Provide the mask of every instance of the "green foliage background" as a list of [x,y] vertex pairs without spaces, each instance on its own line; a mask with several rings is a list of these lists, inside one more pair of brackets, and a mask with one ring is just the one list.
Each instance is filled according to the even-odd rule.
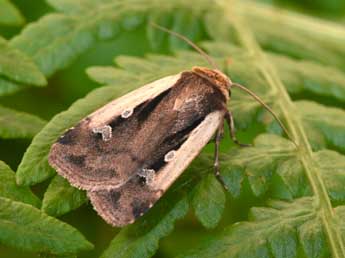
[[[0,245],[0,257],[259,257],[313,257],[345,257],[345,110],[345,55],[344,2],[340,0],[324,1],[263,1],[265,6],[257,1],[197,0],[192,1],[124,0],[48,0],[44,1],[0,0]],[[229,107],[234,112],[239,138],[244,142],[253,142],[253,147],[241,149],[233,145],[227,135],[222,143],[221,170],[230,191],[226,193],[212,175],[212,144],[206,146],[204,151],[150,212],[134,224],[122,229],[112,228],[100,219],[87,201],[85,193],[73,188],[50,168],[46,159],[50,146],[61,133],[89,113],[113,99],[150,81],[188,69],[195,65],[208,65],[184,43],[148,26],[150,19],[187,36],[205,48],[217,61],[232,80],[244,84],[257,93],[278,112],[299,145],[298,150],[285,138],[276,123],[249,97],[234,89]]]

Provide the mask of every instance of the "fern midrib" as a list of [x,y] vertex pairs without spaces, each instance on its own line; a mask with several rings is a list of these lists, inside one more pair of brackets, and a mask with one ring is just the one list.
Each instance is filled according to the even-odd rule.
[[334,226],[335,216],[327,191],[320,172],[315,161],[313,159],[313,153],[301,120],[299,116],[295,114],[296,109],[279,76],[273,67],[266,58],[261,48],[254,37],[248,26],[247,27],[244,20],[237,15],[236,4],[236,0],[229,2],[224,2],[223,5],[227,18],[234,28],[241,43],[255,59],[262,74],[264,76],[272,90],[277,91],[277,104],[295,141],[297,141],[300,159],[314,194],[318,201],[317,205],[324,229],[330,245],[331,252],[335,258],[340,258],[345,257],[345,248],[339,227]]

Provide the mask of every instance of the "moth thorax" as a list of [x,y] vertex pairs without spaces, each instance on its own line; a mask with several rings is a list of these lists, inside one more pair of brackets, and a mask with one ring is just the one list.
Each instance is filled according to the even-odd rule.
[[220,90],[227,100],[229,99],[229,90],[231,85],[231,81],[228,76],[227,76],[219,70],[215,70],[203,67],[194,67],[193,66],[192,71],[201,77],[208,80],[210,82]]

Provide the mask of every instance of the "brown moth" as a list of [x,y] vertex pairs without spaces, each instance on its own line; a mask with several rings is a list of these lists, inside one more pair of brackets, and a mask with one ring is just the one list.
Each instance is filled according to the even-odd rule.
[[[109,103],[83,119],[75,126],[66,131],[52,147],[49,156],[49,163],[65,178],[74,186],[86,190],[93,206],[102,218],[113,226],[123,226],[133,222],[147,211],[162,195],[181,174],[215,134],[215,174],[218,180],[224,185],[219,172],[218,152],[225,119],[230,129],[231,137],[237,143],[232,115],[227,108],[227,103],[230,99],[230,87],[238,87],[249,92],[242,86],[232,82],[226,75],[216,69],[210,69],[203,67],[195,67],[190,71],[184,71],[179,74],[162,78],[129,93]],[[200,52],[205,55],[201,49],[193,45]],[[184,36],[176,35],[182,38],[190,43]]]

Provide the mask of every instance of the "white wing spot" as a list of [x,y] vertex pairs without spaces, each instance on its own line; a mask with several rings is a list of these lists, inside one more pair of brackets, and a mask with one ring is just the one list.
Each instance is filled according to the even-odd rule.
[[102,140],[105,141],[109,141],[112,137],[112,130],[111,126],[107,125],[104,126],[95,128],[92,129],[93,134],[94,133],[98,133],[102,135]]
[[121,117],[124,118],[129,118],[133,113],[133,109],[126,109],[128,110],[124,110],[121,114]]
[[173,160],[176,154],[176,151],[172,150],[173,151],[169,151],[164,157],[164,161],[166,162],[169,162]]
[[145,180],[146,185],[150,186],[153,182],[155,178],[155,170],[151,169],[145,169],[145,168],[138,172],[138,174],[139,176],[144,178]]

